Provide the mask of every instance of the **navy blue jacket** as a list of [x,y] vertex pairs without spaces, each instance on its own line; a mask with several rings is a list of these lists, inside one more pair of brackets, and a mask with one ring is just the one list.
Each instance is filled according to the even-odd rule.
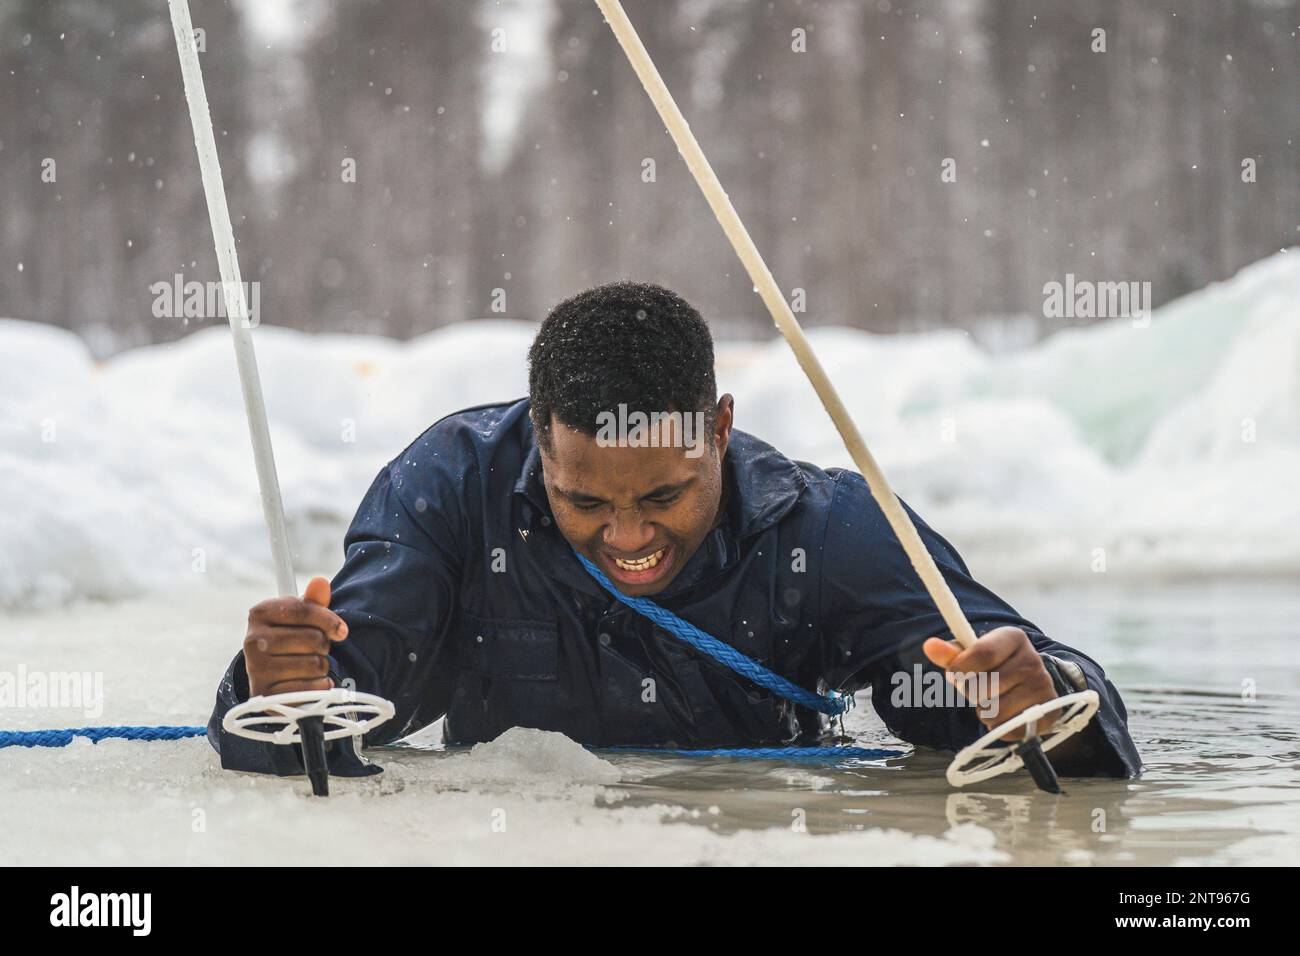
[[[348,623],[349,639],[334,645],[333,676],[394,702],[397,715],[365,738],[368,745],[396,741],[445,716],[444,737],[454,745],[488,741],[515,725],[558,731],[587,746],[635,745],[692,748],[789,744],[809,741],[824,730],[823,717],[780,699],[689,648],[601,590],[580,564],[553,522],[526,400],[459,411],[434,424],[377,475],[345,538],[346,561],[333,582],[332,608]],[[915,744],[953,750],[984,733],[972,707],[896,706],[893,674],[933,669],[919,648],[926,636],[951,636],[859,473],[793,461],[753,436],[734,429],[723,464],[728,500],[720,523],[655,601],[805,688],[855,691],[871,685],[873,704],[891,731]],[[1102,703],[1079,755],[1064,773],[1133,776],[1141,770],[1121,699],[1097,662],[1047,637],[971,576],[955,549],[907,509],[977,633],[1005,624],[1024,628],[1040,652],[1077,664]],[[288,774],[302,772],[296,748],[257,743],[221,731],[222,714],[249,695],[242,654],[235,658],[220,685],[208,735],[227,768]],[[373,772],[345,743],[330,750],[331,772],[347,775]]]

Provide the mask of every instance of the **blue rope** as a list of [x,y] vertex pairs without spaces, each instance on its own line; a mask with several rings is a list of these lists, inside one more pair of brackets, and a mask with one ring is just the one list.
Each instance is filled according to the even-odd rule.
[[[647,598],[628,596],[619,591],[591,561],[574,549],[575,555],[590,575],[612,596],[684,642],[727,667],[783,698],[830,716],[841,715],[854,707],[853,696],[833,691],[824,696],[806,690],[748,657],[735,648],[710,635]],[[728,757],[783,760],[813,758],[854,759],[876,760],[904,756],[902,751],[852,747],[804,747],[736,748],[685,750],[660,748],[614,747],[601,749],[630,753],[663,754],[690,757]]]
[[0,748],[13,746],[34,747],[63,747],[71,743],[74,737],[80,736],[88,738],[95,742],[112,738],[147,741],[156,740],[176,740],[206,735],[206,727],[180,726],[107,726],[64,729],[54,729],[31,731],[0,731]]
[[[724,757],[773,760],[830,759],[838,760],[853,759],[877,760],[903,756],[904,752],[885,749],[844,747],[725,748],[684,750],[626,746],[622,747],[590,748],[599,752],[678,756],[696,758]],[[30,748],[67,746],[78,735],[96,742],[106,739],[150,740],[176,740],[204,736],[207,728],[184,726],[108,726],[30,731],[0,731],[0,748],[19,746]]]
[[628,596],[619,591],[589,559],[574,550],[575,555],[587,571],[603,588],[617,599],[681,640],[727,667],[783,698],[827,715],[838,716],[853,708],[854,697],[833,691],[824,696],[806,690],[748,657],[735,648],[708,634],[647,598]]
[[[96,742],[106,739],[121,739],[145,741],[186,739],[206,735],[206,728],[185,726],[109,726],[29,731],[0,731],[0,748],[19,746],[30,748],[68,746],[77,735]],[[623,747],[591,748],[603,752],[682,756],[695,758],[724,757],[779,760],[822,759],[856,759],[877,760],[903,756],[903,752],[894,750],[848,747],[727,748],[687,750],[627,746]]]
[[895,750],[853,747],[811,747],[729,748],[686,750],[632,747],[618,747],[596,748],[601,751],[642,754],[656,754],[697,758],[726,757],[773,760],[830,759],[839,760],[852,759],[878,760],[904,756],[904,752]]

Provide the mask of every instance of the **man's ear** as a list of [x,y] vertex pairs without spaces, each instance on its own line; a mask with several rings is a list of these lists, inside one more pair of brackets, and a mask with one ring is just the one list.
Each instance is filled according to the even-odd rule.
[[533,407],[529,407],[528,415],[534,431],[534,440],[542,454],[546,454],[547,450],[545,446],[544,437],[544,431],[539,425],[537,416]]
[[720,458],[725,454],[729,441],[734,418],[734,397],[729,393],[724,393],[719,400],[715,420],[715,444]]

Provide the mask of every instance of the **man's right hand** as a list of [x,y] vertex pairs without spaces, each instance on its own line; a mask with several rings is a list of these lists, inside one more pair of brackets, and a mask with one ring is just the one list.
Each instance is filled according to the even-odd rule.
[[331,643],[346,639],[348,631],[346,623],[329,609],[330,585],[326,578],[316,577],[309,582],[302,599],[287,597],[271,598],[256,605],[250,610],[248,628],[243,646],[245,664],[252,696],[329,689],[335,685],[328,675]]

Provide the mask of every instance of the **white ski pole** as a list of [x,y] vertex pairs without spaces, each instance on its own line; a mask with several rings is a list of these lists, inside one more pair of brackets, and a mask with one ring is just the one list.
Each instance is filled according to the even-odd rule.
[[232,334],[240,382],[258,478],[261,500],[280,596],[298,596],[291,551],[244,292],[206,94],[196,48],[188,0],[168,0],[198,157],[222,283],[224,302]]
[[786,340],[840,434],[852,458],[951,633],[961,647],[970,648],[977,638],[952,592],[868,448],[862,436],[817,357],[798,322],[685,119],[618,0],[595,0],[669,133],[777,326]]

